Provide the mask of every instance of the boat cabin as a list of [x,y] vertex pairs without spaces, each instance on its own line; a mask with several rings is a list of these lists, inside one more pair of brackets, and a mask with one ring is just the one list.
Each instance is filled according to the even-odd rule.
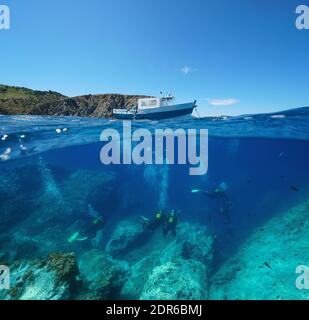
[[173,105],[175,100],[176,99],[172,96],[168,95],[169,96],[158,98],[148,98],[138,99],[138,109],[141,110],[152,108],[156,108],[166,106]]

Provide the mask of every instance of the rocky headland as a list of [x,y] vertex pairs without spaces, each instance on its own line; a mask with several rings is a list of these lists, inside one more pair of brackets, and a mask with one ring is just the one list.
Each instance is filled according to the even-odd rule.
[[26,88],[0,85],[0,114],[5,115],[38,115],[61,116],[74,116],[89,117],[108,118],[112,117],[112,110],[118,108],[130,108],[137,104],[138,98],[146,97],[148,96],[136,95],[128,95],[112,93],[113,94],[104,94],[86,95],[74,97],[68,97],[56,92],[50,91],[39,91]]

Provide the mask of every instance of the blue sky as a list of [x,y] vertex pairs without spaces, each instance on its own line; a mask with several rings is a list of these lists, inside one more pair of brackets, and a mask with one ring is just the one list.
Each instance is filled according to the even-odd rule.
[[296,30],[295,25],[296,16],[295,11],[298,4],[309,4],[309,0],[190,0],[181,1],[145,0],[90,0],[86,1],[74,0],[15,0],[8,1],[0,0],[0,4],[8,4],[11,12],[11,30],[0,30],[0,83],[46,90],[54,90],[70,96],[92,93],[119,93],[156,95],[161,91],[171,91],[180,101],[197,99],[202,114],[235,114],[273,111],[309,105],[309,30]]

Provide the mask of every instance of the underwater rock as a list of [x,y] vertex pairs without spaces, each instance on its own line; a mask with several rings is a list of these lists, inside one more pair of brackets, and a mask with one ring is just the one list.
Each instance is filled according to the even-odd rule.
[[141,293],[152,271],[158,263],[160,257],[156,253],[151,255],[147,255],[143,258],[134,264],[130,268],[130,273],[128,274],[128,278],[123,287],[120,294],[122,299],[130,300],[134,300],[139,299]]
[[187,223],[180,223],[177,229],[176,237],[171,240],[170,238],[166,239],[165,244],[161,250],[160,259],[160,263],[166,262],[174,258],[181,257],[184,259],[189,259],[198,261],[202,263],[207,266],[207,270],[209,273],[212,267],[213,257],[213,237],[209,233],[206,227],[195,224]]
[[34,259],[39,251],[40,247],[37,241],[26,235],[20,230],[18,230],[12,234],[8,233],[8,235],[3,237],[0,242],[0,249],[6,252],[8,262],[12,262],[23,259]]
[[54,252],[69,252],[74,249],[66,240],[63,226],[60,230],[59,225],[51,225],[44,228],[40,227],[37,231],[35,226],[30,230],[27,228],[30,221],[24,222],[15,232],[7,236],[0,241],[0,250],[6,251],[9,255],[9,261],[13,262],[22,259],[33,259],[45,257]]
[[0,252],[0,265],[5,265],[9,259],[10,257],[8,252]]
[[212,278],[210,284],[210,298],[214,300],[228,299],[229,300],[242,300],[246,299],[253,300],[309,300],[309,290],[299,290],[296,286],[296,280],[300,275],[296,273],[296,268],[300,265],[308,265],[309,261],[308,238],[309,240],[309,222],[308,218],[309,206],[309,202],[304,202],[293,208],[276,216],[263,225],[263,228],[259,227],[242,246],[237,253],[224,263]]
[[[132,250],[134,251],[133,255],[138,255],[138,250],[144,251],[146,245],[148,249],[151,248],[151,251],[160,251],[161,255],[161,263],[168,261],[174,256],[183,256],[184,259],[195,259],[209,266],[211,264],[213,257],[212,251],[213,243],[213,238],[209,233],[206,227],[188,223],[180,223],[177,228],[176,238],[163,237],[160,229],[156,230],[156,232],[150,232],[142,228],[141,224],[137,221],[131,219],[119,222],[111,236],[111,238],[106,246],[106,251],[115,256],[128,253]],[[141,256],[145,253],[141,252]]]
[[178,232],[179,233],[178,238],[183,239],[182,250],[182,257],[185,259],[191,259],[199,261],[204,264],[208,267],[208,271],[209,273],[212,266],[213,258],[213,244],[214,238],[209,233],[206,227],[187,223],[186,224],[182,224]]
[[140,300],[191,300],[196,299],[198,300],[207,298],[207,286],[206,267],[200,262],[192,260],[185,260],[181,258],[161,265],[154,268],[146,283],[140,296]]
[[137,246],[143,243],[142,241],[145,236],[148,236],[148,234],[145,234],[144,230],[139,222],[131,219],[132,220],[125,220],[118,223],[114,231],[111,236],[111,238],[108,242],[106,246],[106,251],[113,256],[117,256],[121,254],[125,254],[126,253]]
[[[41,187],[41,183],[38,171],[35,166],[22,166],[24,167],[19,167],[14,170],[1,170],[0,175],[0,213],[1,211],[0,220],[0,235],[8,231],[11,227],[15,227],[17,222],[19,223],[28,217],[31,212],[32,203],[31,199],[37,195]],[[28,188],[30,184],[32,188]]]
[[[88,202],[99,207],[99,213],[106,217],[109,212],[101,212],[112,205],[110,199],[113,189],[114,175],[107,172],[94,172],[90,170],[80,170],[73,172],[66,170],[65,174],[57,167],[48,165],[40,158],[37,167],[22,167],[10,172],[1,171],[0,190],[0,199],[3,195],[3,201],[0,201],[0,251],[8,251],[11,260],[42,257],[56,251],[66,252],[76,248],[67,242],[67,238],[70,233],[70,226],[79,219],[82,223],[79,228],[83,229],[88,224],[91,218],[88,214]],[[103,247],[103,237],[99,234],[95,240],[95,245]],[[83,248],[87,244],[82,244]]]
[[17,262],[10,266],[10,290],[2,290],[0,293],[0,299],[11,300],[56,300],[71,299],[77,284],[76,278],[79,272],[75,257],[72,253],[66,254],[55,253],[50,255],[47,259]]
[[23,224],[26,230],[35,232],[43,227],[56,225],[62,228],[66,227],[72,223],[72,218],[80,217],[85,220],[88,219],[88,203],[97,207],[100,214],[105,215],[105,212],[100,212],[101,207],[108,208],[110,202],[108,200],[113,191],[113,187],[114,175],[107,172],[96,172],[89,170],[79,170],[72,173],[66,171],[66,176],[60,182],[55,179],[58,168],[47,166],[42,159],[39,164],[42,180],[44,181],[42,190],[37,196],[32,208],[31,213]]
[[59,282],[65,282],[69,284],[70,286],[74,286],[75,284],[77,274],[78,275],[79,271],[76,259],[73,253],[64,254],[58,253],[53,253],[48,256],[46,263],[48,269],[54,271],[56,274],[56,280]]
[[[175,261],[193,261],[193,264],[187,265],[187,268],[193,267],[195,262],[204,266],[204,276],[207,278],[212,268],[213,256],[213,238],[209,233],[205,227],[188,223],[180,223],[177,230],[176,237],[163,237],[162,232],[160,229],[150,233],[151,236],[143,246],[135,248],[127,257],[128,261],[131,262],[130,273],[127,280],[122,289],[121,296],[124,299],[139,299],[146,283],[156,267]],[[192,269],[188,273],[196,272]]]
[[88,212],[88,204],[91,204],[96,211],[98,207],[99,208],[106,208],[113,205],[109,200],[112,195],[114,191],[113,182],[115,181],[115,177],[112,173],[103,171],[79,170],[72,173],[60,186],[60,190],[62,195],[65,199],[75,211],[79,212],[80,210],[84,210],[83,214],[86,216]]
[[91,242],[93,246],[94,247],[98,248],[102,248],[104,243],[104,234],[103,229],[102,229],[98,231],[96,235],[91,241]]
[[106,299],[115,298],[118,294],[118,292],[121,288],[124,282],[126,275],[128,271],[128,265],[123,261],[117,261],[112,259],[109,255],[105,254],[98,250],[94,249],[82,255],[79,263],[79,267],[81,274],[87,282],[88,292],[82,297],[85,299]]
[[38,249],[38,246],[36,242],[30,239],[26,239],[28,240],[22,241],[14,242],[14,246],[16,250],[14,258],[14,260],[29,258],[33,257],[36,251],[37,253]]
[[206,227],[195,224],[188,223],[179,223],[175,237],[163,237],[160,231],[153,233],[151,238],[146,245],[158,258],[157,264],[162,264],[176,258],[182,257],[184,259],[190,260],[189,259],[198,261],[204,264],[207,268],[208,273],[211,269],[213,260],[213,244],[214,238],[211,236]]

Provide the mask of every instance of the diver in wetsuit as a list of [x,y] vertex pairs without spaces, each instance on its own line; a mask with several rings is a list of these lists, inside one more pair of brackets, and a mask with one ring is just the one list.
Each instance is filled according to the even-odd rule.
[[209,192],[210,191],[207,191],[205,192],[207,196],[211,199],[216,199],[220,200],[220,207],[219,211],[220,213],[224,218],[226,223],[229,223],[230,221],[229,208],[230,210],[231,203],[226,193],[226,192],[228,188],[225,182],[223,182],[217,187],[213,190]]
[[227,184],[223,181],[222,183],[213,189],[209,191],[210,190],[193,189],[192,188],[191,193],[202,193],[208,196],[210,199],[219,201],[220,207],[219,211],[222,216],[224,216],[226,223],[230,223],[230,219],[229,210],[231,206],[231,202],[228,197],[226,193],[228,188]]
[[95,237],[96,237],[98,231],[102,229],[103,229],[104,225],[104,220],[103,216],[99,215],[98,216],[91,220],[88,226],[89,227],[86,227],[84,232],[83,233],[89,237],[91,239]]
[[173,236],[174,237],[176,236],[176,232],[178,221],[178,216],[173,209],[168,215],[167,218],[164,223],[163,228],[163,236],[167,237],[170,232]]
[[144,217],[141,217],[143,226],[143,229],[153,231],[163,224],[165,220],[166,217],[163,211],[161,210],[157,211],[152,219],[148,219]]
[[213,199],[217,199],[226,197],[227,185],[223,182],[217,187],[210,191],[203,191],[209,198]]
[[78,241],[80,242],[88,240],[95,238],[98,232],[99,231],[103,229],[105,222],[105,221],[102,215],[101,215],[93,209],[91,205],[88,205],[88,215],[92,218],[88,220],[88,222],[84,228],[83,227],[81,231],[78,231],[72,234],[67,240],[70,244],[71,243]]

